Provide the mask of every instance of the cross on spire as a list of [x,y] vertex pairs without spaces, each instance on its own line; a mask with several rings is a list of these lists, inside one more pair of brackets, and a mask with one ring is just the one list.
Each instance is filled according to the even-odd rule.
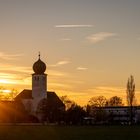
[[40,50],[39,52],[39,55],[38,56],[40,60]]

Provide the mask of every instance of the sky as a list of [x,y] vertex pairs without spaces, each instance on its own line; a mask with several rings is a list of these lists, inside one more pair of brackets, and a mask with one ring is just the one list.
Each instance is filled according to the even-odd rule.
[[86,104],[91,97],[102,95],[108,98],[116,95],[122,97],[125,103],[126,97],[126,85],[128,77],[132,74],[134,77],[136,85],[136,92],[137,102],[140,102],[140,67],[139,63],[140,57],[140,15],[139,17],[140,9],[140,0],[61,0],[0,0],[0,86],[8,89],[17,88],[19,92],[24,89],[31,89],[31,74],[33,73],[32,66],[34,62],[38,60],[38,52],[41,51],[41,59],[46,63],[47,67],[46,73],[48,74],[48,91],[55,91],[60,96],[66,95],[71,99],[82,105]]

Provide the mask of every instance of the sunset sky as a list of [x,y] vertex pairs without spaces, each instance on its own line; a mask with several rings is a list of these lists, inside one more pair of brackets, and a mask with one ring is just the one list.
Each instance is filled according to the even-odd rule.
[[130,75],[134,75],[136,86],[136,94],[138,102],[140,103],[140,43],[140,0],[0,0],[0,86],[4,87],[8,90],[14,88],[20,91],[25,88],[27,89],[31,89],[31,74],[33,73],[32,68],[33,63],[38,59],[38,52],[41,51],[41,59],[47,64],[48,84],[48,90],[55,91],[59,96],[66,95],[80,104],[86,104],[89,99],[94,96],[102,95],[108,98],[115,95],[123,97],[125,103],[126,91],[126,86],[127,80]]

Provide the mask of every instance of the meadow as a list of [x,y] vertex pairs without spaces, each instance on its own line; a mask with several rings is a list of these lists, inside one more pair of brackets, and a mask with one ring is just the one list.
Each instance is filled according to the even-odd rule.
[[6,126],[2,125],[4,126],[0,126],[0,140],[43,140],[136,140],[140,138],[140,126]]

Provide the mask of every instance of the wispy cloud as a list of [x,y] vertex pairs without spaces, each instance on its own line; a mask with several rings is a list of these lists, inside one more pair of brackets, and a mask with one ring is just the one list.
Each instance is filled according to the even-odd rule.
[[73,39],[69,38],[61,38],[60,41],[71,41]]
[[48,66],[52,67],[56,67],[68,64],[71,62],[69,61],[62,60],[64,61],[60,61],[55,64],[51,65]]
[[101,33],[93,34],[87,37],[87,39],[93,43],[97,43],[105,40],[109,38],[117,35],[116,33],[106,32],[99,32]]
[[[15,74],[6,72],[8,73],[5,72],[5,73],[0,72],[0,82],[1,86],[3,84],[10,84],[14,85],[12,84],[17,85],[27,85],[28,83],[28,86],[30,82],[27,82],[26,78],[27,80],[27,76],[18,74],[19,73]],[[26,79],[26,83],[25,81]]]
[[25,78],[26,80],[28,76],[29,77],[32,72],[33,74],[33,72],[30,67],[23,67],[19,66],[11,65],[0,63],[1,67],[0,68],[0,83],[3,84],[22,85],[29,85],[30,82],[27,82],[27,79],[25,83]]
[[[1,85],[5,84],[10,85],[26,85],[30,86],[31,84],[31,75],[29,74],[33,73],[33,71],[31,67],[23,67],[19,66],[11,65],[0,63],[1,67],[0,68],[0,83]],[[48,73],[49,77],[53,79],[55,78],[67,76],[67,73],[62,72],[54,70],[50,70],[48,69],[46,73]],[[63,65],[69,62],[64,61],[60,61],[56,64],[59,65]]]
[[10,72],[9,71],[12,73],[20,74],[21,73],[25,74],[29,74],[33,72],[31,67],[22,67],[24,66],[20,67],[22,66],[11,65],[0,63],[1,67],[0,68],[0,72],[4,72],[2,71],[6,72]]
[[80,67],[82,66],[78,67],[77,66],[77,70],[79,70],[83,71],[89,69],[85,67]]
[[6,73],[4,73],[0,72],[0,79],[15,79],[16,78],[16,74]]
[[59,65],[64,65],[70,63],[69,61],[60,61],[56,64]]
[[3,52],[0,52],[0,59],[11,60],[16,59],[21,56],[23,56],[23,54],[7,54]]
[[102,95],[108,98],[109,98],[116,95],[117,96],[124,97],[124,99],[126,95],[125,92],[125,88],[119,87],[114,87],[102,86],[98,86],[100,87],[96,87],[88,90],[88,92],[89,92],[93,93],[94,96],[97,96]]
[[48,83],[50,88],[59,89],[60,88],[61,90],[63,86],[63,90],[65,88],[68,89],[66,88],[71,88],[71,85],[66,84],[62,83],[64,84],[60,83]]
[[94,25],[86,24],[65,24],[61,25],[56,25],[53,27],[60,28],[87,28],[94,27]]
[[53,70],[48,70],[47,72],[49,76],[53,76],[58,77],[66,76],[68,74],[66,73]]

